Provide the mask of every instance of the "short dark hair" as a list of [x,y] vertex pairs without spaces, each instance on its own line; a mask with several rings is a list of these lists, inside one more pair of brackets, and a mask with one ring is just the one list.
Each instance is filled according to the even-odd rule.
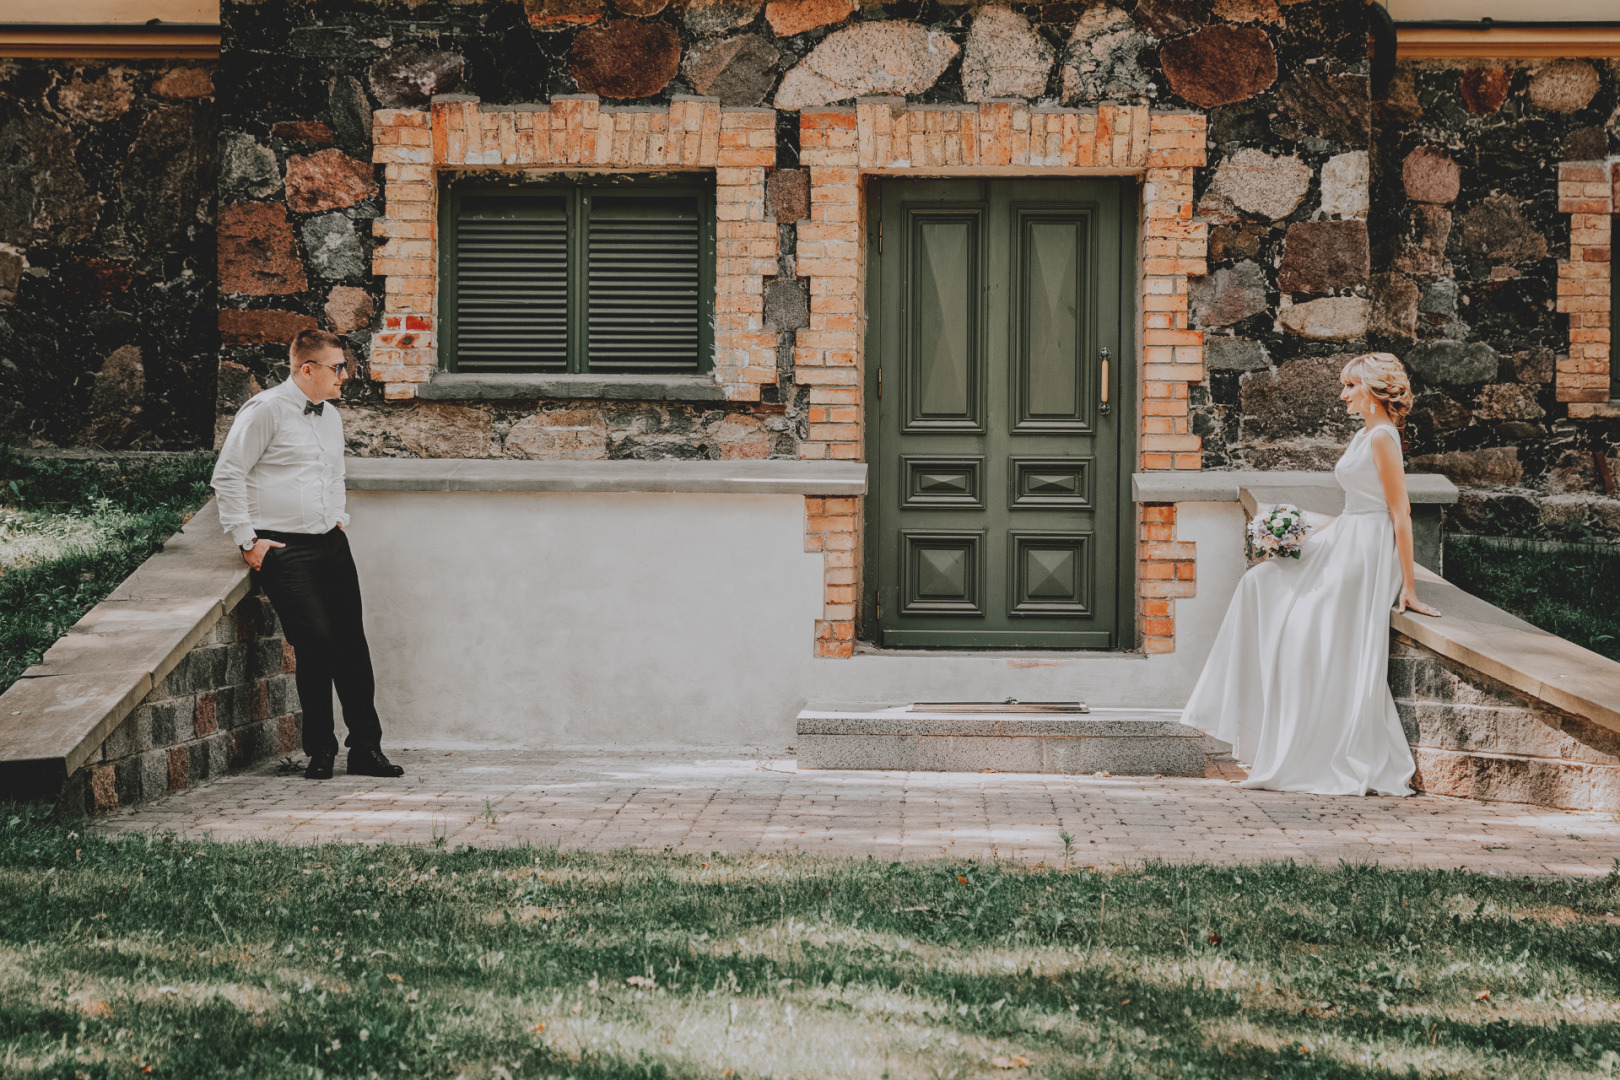
[[328,348],[343,349],[343,340],[336,335],[327,331],[318,329],[305,329],[297,334],[291,343],[289,353],[294,368],[313,362],[315,357]]

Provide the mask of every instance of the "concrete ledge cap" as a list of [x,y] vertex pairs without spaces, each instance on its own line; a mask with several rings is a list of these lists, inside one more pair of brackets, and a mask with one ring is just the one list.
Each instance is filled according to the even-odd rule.
[[725,399],[725,388],[706,375],[609,375],[518,373],[469,374],[440,372],[418,387],[417,397],[427,400],[513,399],[542,398],[616,400],[720,401]]
[[973,715],[913,712],[906,705],[857,711],[814,705],[802,710],[797,717],[797,734],[804,735],[1040,737],[1047,738],[1204,738],[1203,732],[1181,724],[1177,713],[1167,711],[1098,710],[1088,715],[1049,717],[1022,715]]
[[348,490],[357,491],[613,492],[776,494],[847,496],[865,494],[867,464],[843,461],[757,460],[744,461],[676,460],[541,461],[498,459],[458,459],[350,458],[346,464]]
[[[1272,471],[1240,470],[1222,471],[1166,470],[1162,472],[1139,472],[1132,475],[1133,501],[1140,503],[1213,502],[1241,502],[1241,489],[1329,489],[1342,501],[1342,490],[1331,471]],[[1407,473],[1407,484],[1411,503],[1448,505],[1457,502],[1460,492],[1450,480],[1441,475]]]
[[1391,614],[1391,628],[1434,652],[1560,710],[1577,715],[1615,731],[1620,731],[1620,664],[1532,625],[1466,592],[1420,566],[1416,568],[1419,597],[1443,612],[1438,619],[1410,613]]

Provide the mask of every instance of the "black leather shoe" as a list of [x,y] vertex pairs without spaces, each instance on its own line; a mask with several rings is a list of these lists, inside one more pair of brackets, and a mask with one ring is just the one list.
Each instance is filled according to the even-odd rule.
[[318,753],[310,755],[304,774],[305,778],[319,780],[332,778],[336,754],[330,753]]
[[352,775],[360,775],[380,777],[398,777],[404,774],[403,768],[390,762],[379,748],[370,748],[354,747],[349,752],[347,762],[347,772]]

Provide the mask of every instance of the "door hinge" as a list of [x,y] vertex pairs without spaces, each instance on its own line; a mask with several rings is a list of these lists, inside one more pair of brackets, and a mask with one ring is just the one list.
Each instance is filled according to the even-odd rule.
[[880,218],[878,225],[878,252],[882,255],[884,243],[884,223]]
[[881,588],[874,593],[875,603],[875,618],[880,622],[882,617],[881,608]]
[[882,393],[882,370],[880,366],[877,370],[877,397],[881,399]]

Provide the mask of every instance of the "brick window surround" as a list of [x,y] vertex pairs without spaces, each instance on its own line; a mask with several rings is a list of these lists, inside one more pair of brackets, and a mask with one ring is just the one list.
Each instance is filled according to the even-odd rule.
[[777,382],[776,336],[764,328],[764,278],[777,274],[777,227],[765,211],[765,170],[775,164],[775,111],[767,108],[723,108],[715,98],[676,97],[667,107],[603,107],[593,95],[556,96],[548,105],[491,106],[463,94],[436,97],[427,110],[379,110],[373,113],[374,161],[385,166],[385,215],[374,222],[374,235],[383,239],[373,252],[373,273],[386,278],[383,328],[371,340],[370,377],[383,385],[387,400],[408,400],[438,369],[438,181],[441,172],[458,169],[557,169],[636,172],[689,170],[712,172],[716,182],[716,241],[714,375],[732,401],[758,401],[761,386]]
[[[1206,118],[1202,113],[1152,110],[1147,106],[1102,105],[1094,109],[1033,108],[1014,102],[935,106],[908,105],[902,98],[861,99],[856,106],[807,110],[800,114],[800,161],[810,171],[811,215],[797,227],[797,270],[811,281],[811,323],[796,335],[795,380],[810,389],[810,430],[800,454],[811,458],[862,459],[862,363],[864,304],[862,176],[1128,176],[1142,178],[1140,424],[1136,460],[1142,470],[1201,468],[1201,441],[1189,428],[1189,387],[1204,380],[1203,334],[1189,327],[1188,278],[1207,273],[1207,225],[1193,220],[1193,173],[1206,162]],[[825,572],[824,611],[816,630],[816,655],[845,658],[853,653],[859,577],[860,499],[811,499],[807,505],[807,550],[823,552]],[[1144,505],[1139,528],[1138,623],[1145,652],[1174,652],[1174,599],[1193,592],[1194,544],[1174,541],[1174,506]]]
[[1620,205],[1620,162],[1566,162],[1559,165],[1558,184],[1559,212],[1570,215],[1569,259],[1558,262],[1557,310],[1569,316],[1568,355],[1557,360],[1555,389],[1557,402],[1566,403],[1571,419],[1620,418],[1620,410],[1611,400],[1611,333],[1613,216]]

